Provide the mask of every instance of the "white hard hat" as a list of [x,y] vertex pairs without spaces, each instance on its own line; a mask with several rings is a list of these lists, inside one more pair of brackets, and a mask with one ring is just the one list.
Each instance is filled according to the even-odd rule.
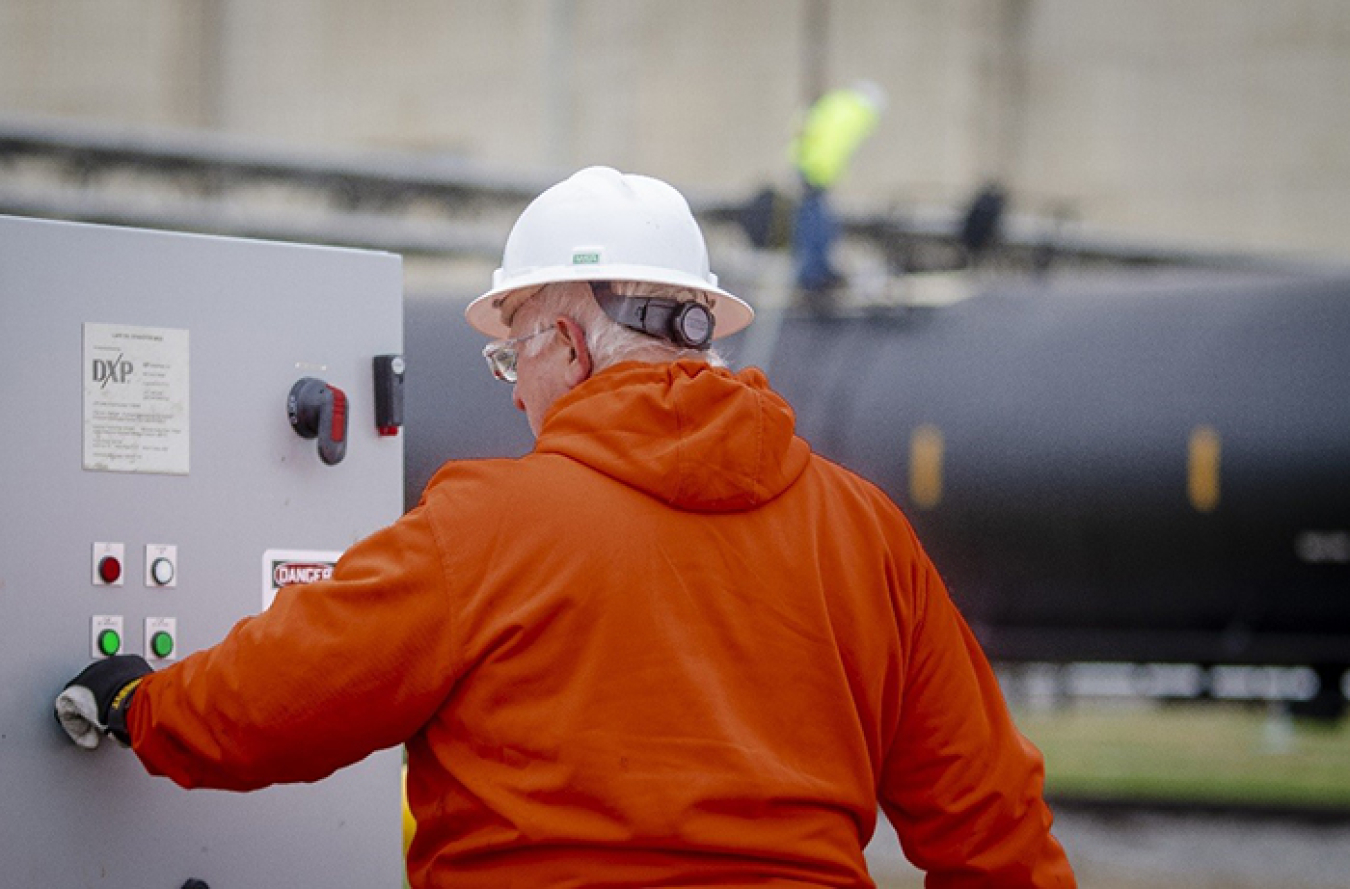
[[475,329],[495,339],[510,336],[509,321],[518,307],[546,284],[573,281],[630,281],[665,285],[697,291],[708,295],[715,321],[714,339],[745,329],[755,314],[748,304],[717,286],[717,277],[710,270],[705,241],[686,201],[677,190],[660,180],[597,166],[584,169],[541,193],[521,214],[507,239],[501,268],[495,270],[491,289],[468,305],[465,317]]

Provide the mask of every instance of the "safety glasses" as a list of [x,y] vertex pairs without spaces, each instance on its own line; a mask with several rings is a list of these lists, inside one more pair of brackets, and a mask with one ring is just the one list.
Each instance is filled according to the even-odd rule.
[[556,330],[555,326],[550,325],[528,334],[513,338],[495,341],[485,346],[482,353],[494,377],[501,381],[514,384],[517,380],[517,364],[520,347],[526,341],[541,334]]

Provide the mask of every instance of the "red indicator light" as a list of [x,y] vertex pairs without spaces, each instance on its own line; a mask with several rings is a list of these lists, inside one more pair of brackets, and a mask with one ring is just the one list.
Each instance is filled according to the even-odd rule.
[[98,573],[101,580],[106,584],[112,584],[117,582],[121,578],[122,568],[119,560],[112,556],[105,556],[98,562]]

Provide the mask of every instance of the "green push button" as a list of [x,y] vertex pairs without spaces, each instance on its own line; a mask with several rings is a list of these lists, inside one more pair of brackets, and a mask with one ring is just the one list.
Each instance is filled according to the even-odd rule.
[[105,656],[111,656],[117,654],[121,647],[121,640],[119,635],[115,630],[109,629],[105,629],[99,632],[97,640],[97,646],[100,653]]
[[167,658],[173,653],[174,647],[174,640],[170,633],[164,631],[160,631],[153,634],[151,641],[151,649],[155,657],[160,658]]

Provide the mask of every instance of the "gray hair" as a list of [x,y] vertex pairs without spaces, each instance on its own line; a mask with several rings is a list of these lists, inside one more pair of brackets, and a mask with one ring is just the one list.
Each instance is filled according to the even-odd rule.
[[[587,282],[560,282],[546,285],[516,311],[528,311],[534,317],[565,315],[573,319],[584,329],[595,372],[634,357],[637,353],[658,354],[662,359],[671,361],[688,358],[705,361],[715,367],[726,367],[726,361],[713,349],[688,349],[618,324],[606,315],[597,303]],[[614,292],[625,297],[656,297],[681,301],[696,300],[707,305],[710,297],[700,291],[644,282],[611,281]],[[546,338],[539,337],[525,343],[522,350],[528,355],[536,355],[546,346]]]

